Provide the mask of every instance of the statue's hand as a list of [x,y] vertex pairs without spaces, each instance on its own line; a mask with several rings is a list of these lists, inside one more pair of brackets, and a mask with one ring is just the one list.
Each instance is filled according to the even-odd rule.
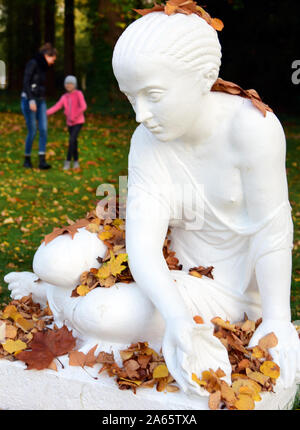
[[203,371],[211,369],[216,370],[220,367],[226,374],[225,380],[229,383],[231,382],[231,366],[229,360],[227,351],[220,341],[213,335],[213,327],[205,324],[196,324],[190,317],[177,318],[167,322],[165,334],[163,342],[163,353],[169,371],[184,392],[188,394],[196,394],[204,396],[210,395],[195,382],[191,379],[194,372],[200,378]]
[[29,295],[29,294],[34,292],[36,286],[35,281],[39,278],[36,274],[29,272],[11,272],[4,277],[5,282],[9,284],[8,288],[11,292],[11,296],[13,299],[18,300],[25,296]]
[[263,321],[256,330],[249,344],[249,348],[258,345],[260,339],[269,333],[274,332],[278,339],[278,343],[276,347],[270,349],[270,353],[273,359],[280,367],[280,377],[285,388],[291,387],[295,381],[297,372],[300,372],[300,341],[296,330],[292,323],[284,321],[267,319]]

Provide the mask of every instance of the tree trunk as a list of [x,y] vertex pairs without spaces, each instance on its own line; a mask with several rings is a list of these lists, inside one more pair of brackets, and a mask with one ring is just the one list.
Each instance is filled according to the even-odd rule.
[[45,25],[44,40],[46,44],[48,42],[55,46],[55,21],[56,5],[56,1],[54,0],[46,0],[45,5],[45,17],[44,21]]
[[[55,46],[55,24],[56,4],[56,0],[46,0],[45,4],[44,27],[44,42],[46,43],[48,42]],[[55,72],[54,65],[48,69],[47,76],[47,95],[54,96],[56,91],[55,80]]]
[[64,70],[65,74],[70,74],[75,75],[75,36],[74,13],[74,0],[65,0],[65,10],[64,33]]
[[[32,22],[33,26],[32,30],[33,32],[32,43],[32,47],[34,52],[38,51],[41,45],[41,10],[42,12],[41,5],[41,1],[39,0],[34,0],[32,6]],[[19,8],[19,12],[21,15],[21,11]]]

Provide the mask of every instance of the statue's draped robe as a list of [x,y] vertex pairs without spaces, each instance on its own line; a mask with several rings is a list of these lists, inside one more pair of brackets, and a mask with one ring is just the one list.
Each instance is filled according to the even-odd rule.
[[[142,209],[146,216],[152,217],[153,224],[158,216],[169,219],[171,246],[183,267],[182,271],[172,270],[170,273],[192,315],[201,315],[207,323],[212,317],[217,316],[234,321],[242,320],[245,311],[250,318],[255,319],[261,317],[261,309],[260,296],[255,275],[256,262],[264,255],[284,249],[292,250],[293,228],[288,192],[284,201],[271,213],[259,222],[253,223],[247,217],[240,219],[238,225],[224,213],[220,213],[205,197],[205,185],[198,184],[187,164],[188,158],[179,144],[159,141],[141,124],[133,135],[129,158],[128,204],[139,206],[138,202],[148,200],[149,206],[148,210]],[[197,278],[188,274],[189,268],[200,266],[214,266],[214,280],[205,277]],[[193,203],[185,203],[182,217],[180,218],[183,183],[185,187],[185,199],[192,190],[194,198]],[[223,179],[216,176],[216,184]]]

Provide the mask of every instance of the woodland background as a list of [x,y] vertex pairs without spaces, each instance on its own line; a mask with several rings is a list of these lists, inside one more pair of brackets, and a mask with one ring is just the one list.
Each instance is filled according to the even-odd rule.
[[[43,42],[53,42],[59,51],[58,61],[49,73],[48,86],[48,97],[55,99],[63,89],[63,79],[66,74],[76,74],[88,100],[95,110],[103,112],[121,110],[127,106],[117,89],[111,66],[112,49],[118,37],[125,27],[138,16],[132,9],[150,6],[152,2],[148,0],[0,0],[0,58],[6,61],[8,69],[8,89],[1,93],[0,109],[6,99],[11,102],[16,97],[18,102],[21,89],[24,66]],[[225,27],[220,34],[220,39],[223,49],[223,63],[221,71],[221,78],[235,82],[246,89],[255,88],[261,95],[265,102],[272,106],[276,112],[300,112],[300,85],[294,86],[291,80],[293,60],[300,59],[299,47],[300,37],[299,15],[300,4],[295,0],[208,0],[199,4],[206,6],[210,14],[223,20]]]

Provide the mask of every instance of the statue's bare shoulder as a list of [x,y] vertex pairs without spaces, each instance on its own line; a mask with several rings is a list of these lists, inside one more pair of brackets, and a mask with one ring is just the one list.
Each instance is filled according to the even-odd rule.
[[285,136],[283,128],[279,120],[275,114],[268,110],[265,117],[260,110],[253,106],[250,100],[244,100],[237,112],[231,120],[230,128],[232,137],[232,141],[234,149],[239,154],[241,162],[246,163],[265,163],[266,159],[280,162],[285,160],[286,144]]

